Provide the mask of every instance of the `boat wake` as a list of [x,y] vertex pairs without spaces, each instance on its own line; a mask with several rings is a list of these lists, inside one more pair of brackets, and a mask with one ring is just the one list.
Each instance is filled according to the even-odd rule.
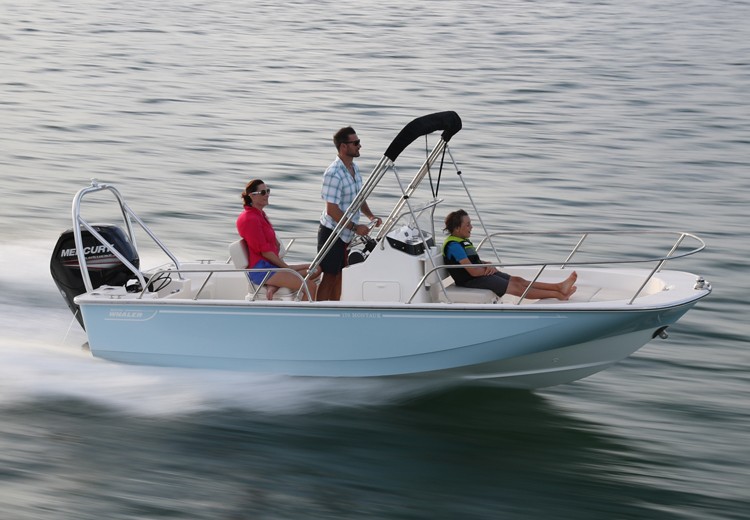
[[394,385],[383,380],[347,380],[319,378],[297,378],[275,375],[262,375],[237,372],[124,365],[94,359],[84,348],[30,341],[12,343],[0,339],[0,406],[4,407],[42,399],[68,399],[81,400],[136,415],[172,416],[235,408],[258,413],[279,414],[317,413],[332,408],[374,406],[389,406],[436,389],[435,381]]
[[226,409],[236,409],[273,415],[286,414],[317,413],[334,408],[382,406],[392,405],[435,390],[436,382],[412,382],[396,385],[384,380],[305,378],[209,370],[154,367],[117,364],[93,358],[82,345],[56,344],[47,341],[4,339],[0,340],[0,406],[5,407],[41,400],[81,400],[130,414],[149,416],[174,416]]

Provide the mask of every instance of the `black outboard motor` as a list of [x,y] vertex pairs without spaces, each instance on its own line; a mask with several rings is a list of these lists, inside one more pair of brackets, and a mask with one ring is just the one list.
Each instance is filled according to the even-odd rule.
[[[73,230],[69,229],[61,234],[53,251],[50,266],[52,277],[70,309],[84,329],[83,320],[78,306],[73,302],[74,298],[86,291],[78,259]],[[103,285],[122,286],[135,275],[106,246],[102,244],[87,230],[82,229],[81,233],[88,272],[94,290]],[[92,227],[124,257],[135,267],[139,269],[139,259],[136,249],[121,228],[111,225],[93,225]]]

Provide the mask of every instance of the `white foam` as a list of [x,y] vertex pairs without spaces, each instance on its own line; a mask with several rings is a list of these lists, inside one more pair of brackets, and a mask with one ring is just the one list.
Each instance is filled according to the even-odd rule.
[[423,384],[400,386],[381,380],[349,380],[318,378],[298,378],[237,372],[138,366],[113,363],[93,358],[87,350],[69,344],[56,344],[28,339],[1,339],[0,344],[0,405],[45,397],[82,399],[138,415],[176,415],[228,408],[237,408],[272,414],[293,414],[314,412],[333,407],[356,407],[388,404],[426,389]]

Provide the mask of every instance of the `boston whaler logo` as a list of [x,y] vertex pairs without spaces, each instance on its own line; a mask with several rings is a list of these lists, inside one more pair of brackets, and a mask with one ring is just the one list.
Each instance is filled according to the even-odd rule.
[[156,311],[146,312],[138,310],[128,310],[114,309],[110,308],[107,320],[125,321],[148,321],[156,315]]

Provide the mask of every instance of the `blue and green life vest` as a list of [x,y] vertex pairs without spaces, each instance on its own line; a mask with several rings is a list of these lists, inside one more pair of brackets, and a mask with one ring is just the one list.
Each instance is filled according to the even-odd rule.
[[[471,242],[467,239],[451,235],[449,235],[445,240],[442,247],[442,252],[445,264],[450,265],[460,265],[460,263],[455,260],[448,258],[446,251],[448,244],[452,242],[457,242],[463,247],[468,258],[472,264],[477,264],[481,263],[480,258]],[[472,275],[465,269],[450,269],[448,270],[457,285],[461,285],[472,278]]]

